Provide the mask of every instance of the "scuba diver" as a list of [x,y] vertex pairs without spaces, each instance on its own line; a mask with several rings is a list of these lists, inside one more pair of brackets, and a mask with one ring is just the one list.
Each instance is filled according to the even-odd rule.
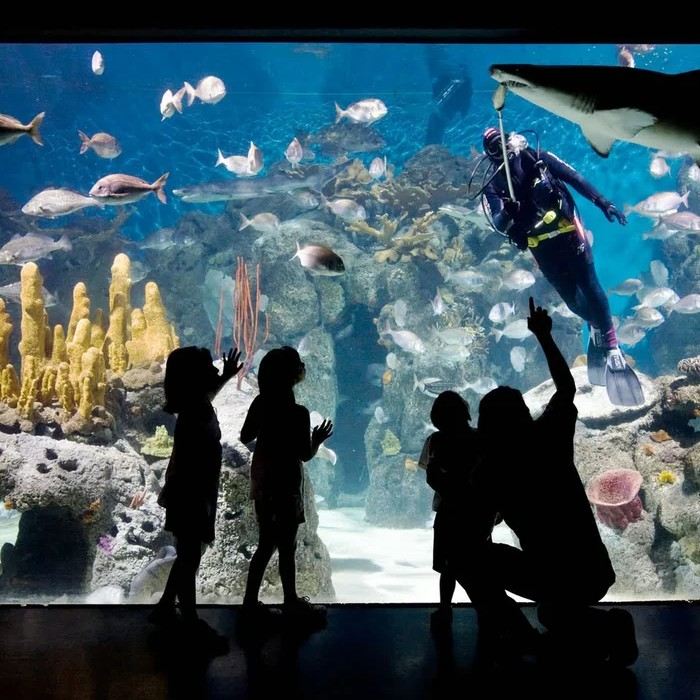
[[512,133],[503,147],[500,129],[490,127],[483,133],[483,147],[490,164],[484,178],[487,182],[480,191],[482,202],[495,230],[505,236],[522,251],[530,249],[542,272],[572,311],[587,322],[590,332],[587,355],[589,383],[606,387],[612,404],[630,406],[643,404],[644,398],[639,379],[626,361],[619,347],[608,301],[597,277],[590,245],[577,212],[573,197],[565,182],[596,205],[610,221],[626,225],[626,218],[613,203],[605,198],[573,168],[550,152],[540,150],[531,148],[522,134]]
[[465,116],[468,112],[470,107],[472,95],[472,84],[464,65],[456,68],[448,63],[443,47],[430,45],[426,47],[426,59],[432,82],[432,92],[434,107],[428,119],[425,140],[425,145],[436,144],[442,144],[445,131],[450,124],[460,115]]

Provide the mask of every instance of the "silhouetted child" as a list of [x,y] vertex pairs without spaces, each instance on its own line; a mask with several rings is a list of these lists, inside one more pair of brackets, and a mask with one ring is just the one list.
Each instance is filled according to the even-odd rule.
[[167,358],[164,386],[166,402],[164,410],[177,415],[172,452],[165,476],[165,483],[157,501],[166,510],[165,529],[173,533],[177,555],[161,598],[148,619],[160,624],[176,620],[175,602],[178,598],[183,623],[202,632],[212,631],[197,617],[195,581],[202,553],[206,545],[214,540],[215,519],[221,462],[221,450],[219,425],[211,400],[223,385],[240,370],[239,352],[231,350],[223,359],[223,370],[220,376],[207,349],[191,346],[173,350]]
[[430,415],[431,421],[438,430],[426,439],[419,461],[419,466],[426,469],[427,483],[434,489],[433,508],[436,512],[434,526],[433,569],[440,573],[440,605],[431,618],[437,624],[451,621],[452,615],[452,599],[456,585],[457,569],[464,565],[464,552],[466,533],[463,529],[471,476],[478,456],[476,431],[468,424],[471,419],[468,403],[454,391],[444,391],[434,400]]
[[615,580],[615,574],[574,462],[574,436],[577,414],[574,398],[576,387],[572,374],[551,333],[552,322],[545,309],[536,306],[530,297],[529,328],[538,340],[544,352],[556,391],[540,417],[534,421],[520,392],[510,387],[499,387],[483,397],[480,406],[479,429],[486,457],[483,473],[479,475],[483,499],[491,498],[506,522],[519,538],[521,549],[501,544],[492,544],[481,572],[489,576],[470,580],[470,595],[477,608],[484,605],[492,611],[500,611],[500,618],[517,631],[515,641],[528,645],[532,630],[522,617],[519,621],[506,590],[537,602],[539,621],[552,633],[557,648],[581,657],[628,665],[637,658],[634,623],[630,613],[622,609],[602,610],[590,606],[601,600]]
[[284,593],[283,611],[287,617],[318,623],[325,620],[325,608],[310,604],[308,598],[297,596],[295,556],[297,529],[304,520],[304,476],[303,463],[313,457],[322,443],[332,435],[332,422],[324,421],[311,432],[309,410],[295,402],[293,387],[305,378],[305,366],[295,348],[285,346],[270,351],[263,357],[258,370],[259,395],[252,402],[241,431],[240,440],[246,445],[256,440],[251,468],[251,497],[254,501],[259,530],[259,543],[251,560],[241,615],[244,621],[260,621],[270,616],[270,611],[257,599],[264,572],[275,550],[279,550],[279,571]]

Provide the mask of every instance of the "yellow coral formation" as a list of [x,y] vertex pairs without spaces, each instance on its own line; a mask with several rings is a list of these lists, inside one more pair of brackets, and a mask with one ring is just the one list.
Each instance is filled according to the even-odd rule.
[[5,368],[9,361],[9,342],[13,327],[9,315],[6,310],[5,301],[0,298],[0,368]]
[[17,404],[20,392],[20,383],[16,372],[12,364],[8,364],[0,373],[0,400],[9,406],[14,408]]
[[21,380],[20,393],[17,406],[21,416],[32,417],[35,402],[39,397],[46,347],[46,318],[42,291],[43,279],[37,265],[31,261],[22,267],[20,278],[21,282],[20,298],[21,302],[21,339],[19,345],[19,351],[21,359]]
[[153,281],[146,284],[144,308],[133,310],[133,336],[130,327],[130,261],[126,255],[120,254],[114,260],[109,295],[109,329],[105,325],[105,313],[100,309],[95,310],[94,321],[90,321],[90,302],[85,284],[81,282],[74,286],[73,303],[67,333],[59,323],[51,332],[42,297],[43,279],[35,263],[24,264],[21,274],[21,338],[19,349],[22,364],[19,378],[9,359],[9,342],[12,326],[4,301],[0,298],[0,401],[11,407],[16,407],[23,417],[32,418],[36,404],[48,406],[56,401],[69,415],[77,411],[85,420],[89,419],[95,406],[104,405],[107,386],[106,367],[118,376],[130,367],[128,345],[133,353],[133,364],[150,364],[154,361],[162,361],[180,343],[173,327],[170,323],[157,285]]
[[22,362],[21,369],[22,380],[24,384],[25,367],[29,357],[35,358],[34,371],[38,371],[41,367],[45,358],[45,324],[44,305],[42,291],[43,279],[37,265],[30,261],[21,268],[21,289],[20,293],[21,305],[21,340],[19,344],[19,351]]
[[134,308],[131,315],[131,327],[132,339],[126,343],[128,353],[131,366],[148,366],[154,361],[162,362],[178,344],[178,340],[171,325],[168,320],[158,287],[155,282],[147,282],[145,289],[145,300],[143,311]]
[[75,286],[73,292],[73,305],[66,335],[67,342],[72,342],[78,322],[83,319],[89,318],[90,308],[90,301],[87,292],[86,285],[82,282],[78,282]]
[[86,419],[90,416],[95,405],[104,405],[106,385],[104,357],[98,348],[91,347],[83,354],[81,363],[82,367],[80,377],[80,401],[78,410],[82,417]]
[[129,359],[126,344],[128,336],[128,325],[131,311],[130,304],[130,290],[131,286],[130,269],[130,260],[125,254],[118,254],[115,259],[111,269],[112,278],[109,290],[109,326],[106,336],[109,368],[117,375],[123,374],[129,368]]
[[103,348],[106,336],[106,330],[104,322],[104,313],[102,309],[98,308],[95,313],[94,319],[92,325],[90,342],[91,346],[101,351],[103,350]]
[[62,362],[58,367],[55,385],[55,392],[60,406],[71,414],[75,409],[75,394],[70,379],[70,367],[68,362]]

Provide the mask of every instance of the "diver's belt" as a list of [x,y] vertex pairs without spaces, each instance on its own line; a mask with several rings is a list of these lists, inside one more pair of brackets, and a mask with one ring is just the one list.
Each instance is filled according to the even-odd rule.
[[[577,230],[576,225],[568,219],[562,217],[559,221],[554,229],[544,233],[528,236],[527,241],[529,249],[538,247],[541,242],[555,237],[561,234],[573,232]],[[552,224],[558,215],[553,211],[548,211],[544,216],[534,227],[535,230],[544,225]]]

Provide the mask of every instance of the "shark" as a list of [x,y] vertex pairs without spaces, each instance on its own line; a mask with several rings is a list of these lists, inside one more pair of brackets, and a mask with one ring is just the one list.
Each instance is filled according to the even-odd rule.
[[635,68],[603,66],[508,64],[494,64],[489,69],[491,77],[510,91],[532,103],[579,125],[586,140],[600,156],[607,157],[616,141],[624,141],[663,151],[685,153],[700,164],[700,121],[692,104],[692,97],[700,92],[700,70],[671,74]]
[[316,191],[321,191],[322,187],[350,165],[350,161],[329,166],[321,165],[312,165],[289,172],[279,170],[265,177],[204,183],[173,190],[173,193],[185,202],[192,203],[205,203],[236,200],[246,200],[278,193],[286,193],[299,189],[308,189]]

